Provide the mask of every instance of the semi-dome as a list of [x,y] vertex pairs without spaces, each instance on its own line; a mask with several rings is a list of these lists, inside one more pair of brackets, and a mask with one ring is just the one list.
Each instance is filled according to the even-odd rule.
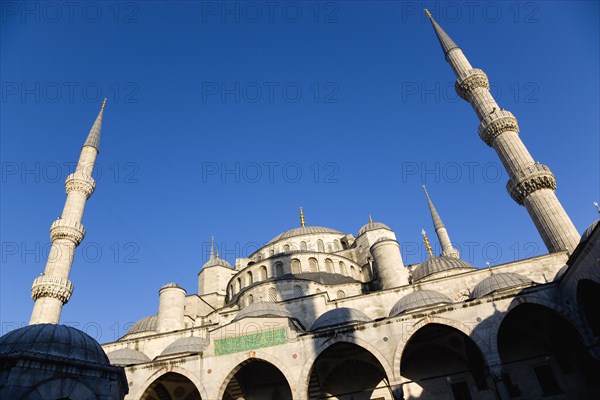
[[0,356],[26,356],[43,357],[105,365],[110,365],[109,359],[99,343],[87,334],[75,328],[67,326],[54,324],[35,324],[11,331],[0,338]]
[[141,319],[136,322],[127,332],[126,334],[131,334],[143,332],[148,331],[157,331],[158,316],[156,314]]
[[371,221],[360,228],[358,235],[359,236],[369,231],[380,229],[384,229],[391,230],[388,226],[380,222],[375,222]]
[[584,231],[584,232],[581,237],[580,242],[580,243],[584,242],[589,238],[596,227],[600,221],[600,219],[596,220]]
[[119,366],[123,366],[139,364],[149,362],[151,361],[150,358],[143,353],[134,349],[126,348],[110,351],[107,355],[109,359],[111,364]]
[[352,323],[371,322],[370,318],[362,312],[356,309],[343,307],[330,310],[319,316],[311,326],[311,331],[334,326]]
[[248,317],[262,318],[269,317],[284,317],[291,318],[292,314],[279,304],[267,302],[257,302],[249,305],[242,309],[236,316],[232,321],[235,322]]
[[473,290],[471,296],[472,299],[479,298],[498,291],[520,286],[531,285],[533,282],[529,279],[519,274],[507,272],[508,273],[494,273],[477,284]]
[[435,273],[455,269],[476,269],[472,265],[458,258],[443,256],[431,258],[424,262],[413,270],[412,275],[413,281],[417,281]]
[[321,234],[325,233],[342,235],[344,234],[336,230],[324,227],[316,226],[303,226],[286,231],[270,240],[269,243],[273,243],[281,240],[303,235],[316,234]]
[[173,355],[177,354],[186,353],[197,353],[201,352],[205,350],[209,343],[207,339],[199,337],[190,337],[181,338],[168,345],[161,354],[161,356]]
[[407,311],[432,305],[453,303],[451,299],[445,295],[436,291],[428,290],[419,290],[408,294],[398,300],[391,310],[389,316],[394,317],[399,315]]

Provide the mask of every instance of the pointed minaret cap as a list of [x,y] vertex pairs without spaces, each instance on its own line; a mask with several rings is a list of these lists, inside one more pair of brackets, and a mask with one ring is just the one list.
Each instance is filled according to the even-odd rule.
[[428,9],[425,9],[425,13],[429,18],[436,33],[436,34],[444,52],[444,54],[446,57],[449,51],[455,48],[460,48],[456,44],[441,27],[435,20],[431,14]]
[[99,152],[99,145],[102,125],[103,113],[106,103],[107,99],[105,98],[102,103],[100,111],[93,125],[83,146],[87,146],[94,147]]
[[429,196],[425,185],[423,185],[423,188],[426,195],[430,210],[435,230],[437,230],[445,227],[434,205]]

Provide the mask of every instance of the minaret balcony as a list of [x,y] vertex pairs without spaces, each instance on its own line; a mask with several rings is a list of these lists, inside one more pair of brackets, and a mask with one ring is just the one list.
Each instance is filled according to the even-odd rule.
[[52,224],[50,228],[50,236],[52,241],[60,239],[64,239],[69,240],[75,244],[75,246],[79,245],[83,239],[86,232],[84,226],[80,222],[67,219],[56,219]]
[[96,182],[92,177],[80,171],[71,174],[67,176],[65,183],[66,193],[68,194],[73,191],[76,191],[84,193],[88,199],[92,195],[95,189]]
[[504,110],[495,110],[494,112],[484,117],[479,126],[478,131],[480,137],[488,146],[492,147],[494,141],[498,136],[507,131],[519,132],[519,128],[517,120],[511,112]]
[[472,69],[460,75],[455,83],[455,89],[458,95],[463,99],[467,101],[470,101],[472,91],[477,88],[484,88],[489,90],[489,81],[487,76],[482,69]]
[[509,180],[507,184],[507,190],[514,201],[523,206],[524,199],[534,192],[541,189],[547,189],[556,190],[556,179],[548,166],[538,163],[534,163],[516,172]]
[[34,301],[41,297],[52,297],[57,298],[64,304],[68,302],[74,289],[73,283],[67,279],[42,275],[38,277],[33,281],[32,288],[32,298]]

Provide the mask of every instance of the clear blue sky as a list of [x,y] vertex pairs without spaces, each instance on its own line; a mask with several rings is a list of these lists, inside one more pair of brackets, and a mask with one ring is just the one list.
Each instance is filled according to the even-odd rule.
[[598,217],[592,203],[599,200],[599,2],[339,2],[273,2],[229,2],[225,11],[221,2],[50,2],[1,2],[1,239],[2,249],[0,313],[2,333],[28,321],[32,308],[30,282],[43,271],[49,246],[49,225],[62,211],[65,198],[63,182],[79,152],[104,96],[108,98],[103,126],[96,192],[87,204],[83,222],[88,234],[76,254],[71,276],[76,292],[63,310],[62,322],[76,325],[105,343],[124,333],[127,324],[157,311],[159,287],[174,280],[193,293],[197,293],[197,273],[208,256],[210,237],[214,234],[224,257],[232,263],[283,231],[298,226],[298,206],[304,206],[307,223],[355,234],[371,215],[396,231],[407,265],[424,260],[420,231],[425,228],[437,246],[421,185],[426,183],[453,240],[460,246],[465,259],[481,268],[547,252],[525,209],[515,204],[505,191],[507,177],[494,152],[477,137],[478,120],[469,105],[455,96],[453,74],[421,9],[425,4],[475,66],[486,70],[499,104],[517,115],[522,137],[535,159],[550,166],[558,179],[558,196],[580,232]]

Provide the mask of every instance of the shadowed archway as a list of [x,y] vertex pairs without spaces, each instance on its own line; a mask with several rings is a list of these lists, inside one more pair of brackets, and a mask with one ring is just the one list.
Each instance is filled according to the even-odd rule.
[[317,357],[312,367],[309,380],[308,393],[309,400],[344,400],[393,399],[387,377],[382,366],[374,355],[365,349],[355,344],[343,342],[339,342],[330,346]]
[[141,397],[141,400],[202,400],[198,390],[191,380],[180,374],[172,372],[168,372],[157,379],[149,386]]
[[497,399],[489,371],[479,348],[472,339],[457,329],[441,324],[431,323],[422,327],[413,334],[404,348],[401,358],[400,369],[401,376],[407,382],[403,384],[405,399],[432,399],[447,398],[451,392],[454,400],[486,399]]
[[587,323],[592,333],[596,337],[600,337],[600,284],[591,280],[586,279],[579,281],[577,288],[577,302],[584,321]]
[[537,398],[549,396],[562,396],[566,398],[594,398],[588,396],[600,392],[599,377],[600,363],[592,358],[586,348],[578,331],[566,320],[554,311],[541,305],[524,303],[516,307],[505,316],[498,332],[498,351],[503,364],[504,380],[512,396],[522,396],[526,398]]
[[235,368],[227,384],[222,400],[292,400],[292,395],[290,387],[283,373],[272,364],[266,361],[254,358],[242,363]]

